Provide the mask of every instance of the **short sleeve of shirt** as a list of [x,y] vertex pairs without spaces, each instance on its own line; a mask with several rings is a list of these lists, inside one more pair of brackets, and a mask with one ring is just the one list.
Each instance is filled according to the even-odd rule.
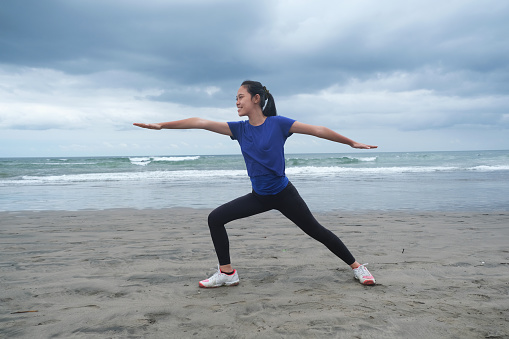
[[286,138],[287,138],[293,134],[289,132],[289,131],[291,127],[294,123],[296,120],[281,116],[276,116],[275,119],[276,117],[279,121],[280,126],[283,133]]
[[233,122],[228,122],[228,124],[233,135],[231,138],[233,140],[238,140],[238,136],[240,135],[242,127],[243,121],[235,121]]

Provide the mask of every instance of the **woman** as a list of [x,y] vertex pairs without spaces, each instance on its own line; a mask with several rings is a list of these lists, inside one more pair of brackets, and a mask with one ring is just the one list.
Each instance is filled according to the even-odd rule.
[[203,129],[226,135],[239,142],[253,189],[251,193],[238,198],[219,207],[210,213],[208,220],[211,235],[219,263],[217,272],[208,279],[199,282],[200,287],[207,288],[239,285],[238,271],[232,268],[229,252],[229,242],[225,226],[229,222],[271,210],[275,208],[292,221],[307,234],[320,242],[352,268],[356,279],[365,285],[375,285],[375,280],[365,266],[358,263],[344,244],[336,235],[318,223],[297,191],[285,175],[284,142],[293,133],[306,134],[344,144],[360,149],[372,149],[378,147],[355,142],[325,127],[310,125],[277,115],[274,98],[261,83],[253,81],[244,81],[238,90],[236,103],[239,117],[248,117],[248,120],[233,122],[219,122],[196,118],[192,118],[176,121],[149,124],[135,123],[139,127],[153,129]]

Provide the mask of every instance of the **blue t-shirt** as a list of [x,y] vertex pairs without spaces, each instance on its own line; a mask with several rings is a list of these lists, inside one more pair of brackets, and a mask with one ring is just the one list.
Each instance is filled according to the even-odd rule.
[[263,195],[276,194],[283,190],[288,183],[285,173],[284,145],[286,140],[291,134],[289,131],[295,120],[280,116],[271,116],[266,118],[265,122],[261,125],[257,126],[252,126],[248,120],[232,122],[227,122],[233,135],[232,139],[238,141],[245,161],[248,173],[252,183],[253,189],[256,193]]

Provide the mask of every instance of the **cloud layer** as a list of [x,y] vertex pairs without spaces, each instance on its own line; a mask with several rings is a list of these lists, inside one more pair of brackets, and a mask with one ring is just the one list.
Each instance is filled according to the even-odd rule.
[[[236,120],[234,97],[240,83],[246,79],[261,80],[274,94],[279,113],[309,123],[326,125],[355,138],[367,135],[388,146],[388,150],[424,150],[426,136],[440,139],[434,149],[508,148],[509,106],[508,25],[509,4],[501,1],[416,1],[412,2],[392,1],[262,1],[251,3],[224,0],[74,1],[54,0],[42,1],[5,1],[0,4],[0,140],[4,143],[17,131],[51,133],[55,141],[38,150],[57,155],[68,145],[83,145],[78,154],[97,151],[90,142],[69,140],[68,130],[78,131],[74,135],[90,135],[106,144],[127,146],[108,148],[111,155],[132,150],[129,139],[149,136],[132,131],[131,123],[135,121],[164,121],[196,116],[225,121]],[[205,134],[197,133],[175,151],[196,153],[210,145]],[[12,150],[0,146],[0,156],[31,155],[39,146],[31,145],[30,150],[21,146]],[[236,152],[235,146],[224,140],[213,152]],[[157,142],[138,140],[140,151]],[[171,151],[154,145],[154,153]],[[471,143],[472,133],[484,142]]]

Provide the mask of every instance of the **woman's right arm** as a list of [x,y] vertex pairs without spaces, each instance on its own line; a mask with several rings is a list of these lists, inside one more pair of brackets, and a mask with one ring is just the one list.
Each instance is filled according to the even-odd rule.
[[148,124],[140,123],[134,123],[133,125],[144,128],[160,130],[161,129],[202,129],[225,135],[231,136],[233,135],[227,123],[208,120],[200,118],[187,118],[189,119],[159,123],[152,123]]

